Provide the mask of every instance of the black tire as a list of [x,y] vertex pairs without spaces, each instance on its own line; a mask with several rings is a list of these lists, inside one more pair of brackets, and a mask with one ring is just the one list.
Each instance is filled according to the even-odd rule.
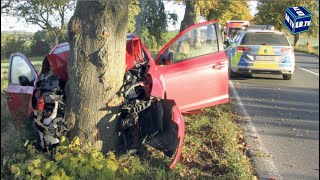
[[250,73],[246,73],[242,75],[243,77],[248,78],[252,78],[252,74]]
[[233,78],[238,78],[239,76],[240,75],[236,72],[234,72],[230,71],[230,77]]
[[292,74],[283,74],[283,79],[286,80],[291,80],[292,78]]

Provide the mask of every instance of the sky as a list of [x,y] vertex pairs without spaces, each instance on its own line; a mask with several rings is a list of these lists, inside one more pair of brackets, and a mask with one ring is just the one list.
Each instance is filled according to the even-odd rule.
[[[1,14],[1,31],[20,31],[35,32],[42,29],[40,27],[36,25],[28,24],[23,20],[25,19],[18,19],[15,17],[9,16],[5,16]],[[185,6],[181,3],[175,3],[172,1],[165,1],[165,10],[171,13],[176,13],[178,16],[178,20],[176,25],[169,24],[168,26],[168,30],[170,31],[177,30],[180,28],[180,24],[184,16]],[[253,16],[256,12],[256,9],[257,1],[250,1],[249,5],[250,7],[251,13]]]

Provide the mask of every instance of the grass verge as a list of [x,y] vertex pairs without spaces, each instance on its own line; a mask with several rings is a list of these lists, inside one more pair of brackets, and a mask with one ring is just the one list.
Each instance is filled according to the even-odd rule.
[[300,52],[304,53],[313,54],[319,56],[319,49],[312,49],[308,48],[310,49],[306,48],[304,48],[298,47],[300,48],[295,48],[295,52]]

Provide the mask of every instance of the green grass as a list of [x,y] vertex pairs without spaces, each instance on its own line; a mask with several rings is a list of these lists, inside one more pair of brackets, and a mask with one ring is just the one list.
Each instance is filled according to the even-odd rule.
[[299,47],[295,48],[295,52],[301,52],[305,53],[312,54],[319,56],[319,47],[313,47],[313,48],[306,46],[297,46]]
[[[318,37],[307,37],[302,36],[299,40],[297,46],[296,48],[295,46],[295,51],[298,52],[302,52],[317,55],[319,56],[319,41]],[[293,45],[294,39],[292,35],[288,36],[287,36],[291,44]]]
[[[230,104],[227,104],[204,109],[202,114],[184,116],[186,125],[185,139],[182,151],[182,156],[179,163],[171,170],[167,168],[171,160],[166,157],[160,152],[148,146],[144,146],[139,154],[124,154],[117,156],[117,162],[119,167],[126,168],[127,173],[125,178],[128,179],[217,179],[240,179],[249,180],[254,179],[253,170],[249,159],[245,154],[244,148],[239,144],[240,140],[241,130],[235,121],[236,117],[232,113]],[[20,148],[24,142],[22,137],[20,137],[18,132],[13,126],[12,120],[7,108],[6,101],[3,93],[1,93],[1,130],[2,134],[1,139],[1,165],[2,169],[1,177],[7,179],[10,174],[4,174],[10,172],[10,163],[17,162],[16,158],[17,154],[26,151]],[[30,58],[36,69],[40,70],[42,58]],[[1,90],[5,89],[7,85],[7,76],[1,76]],[[7,69],[9,65],[9,61],[1,61],[1,71]]]

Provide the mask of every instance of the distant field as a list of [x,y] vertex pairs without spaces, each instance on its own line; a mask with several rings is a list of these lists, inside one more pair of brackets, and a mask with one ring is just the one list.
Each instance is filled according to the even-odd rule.
[[[298,44],[301,45],[306,45],[307,43],[308,41],[309,43],[310,44],[315,47],[319,47],[319,39],[317,38],[313,38],[303,37],[299,39]],[[295,39],[291,36],[288,37],[288,38],[291,43],[293,44],[294,40]]]
[[[6,81],[8,77],[6,76],[8,76],[9,64],[9,59],[5,59],[7,60],[1,60],[1,91],[3,86],[3,81]],[[29,58],[29,59],[36,70],[37,72],[40,71],[42,62],[43,61],[43,57],[33,57]]]

